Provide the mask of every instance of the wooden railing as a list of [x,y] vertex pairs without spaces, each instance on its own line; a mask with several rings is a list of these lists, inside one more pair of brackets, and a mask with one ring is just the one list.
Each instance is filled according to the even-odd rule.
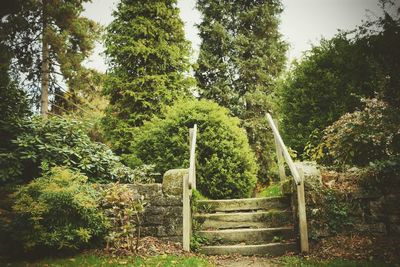
[[300,239],[300,244],[301,252],[309,252],[308,235],[307,222],[306,215],[303,174],[297,169],[282,139],[280,135],[277,127],[274,121],[269,113],[267,113],[267,119],[270,126],[273,132],[274,137],[276,146],[280,177],[283,179],[285,178],[284,167],[284,161],[286,161],[296,185],[298,210],[299,225]]
[[188,175],[185,175],[183,179],[183,249],[186,251],[190,251],[190,243],[192,231],[192,218],[190,201],[192,194],[192,190],[196,188],[196,180],[195,157],[195,153],[197,133],[197,126],[196,124],[189,130],[190,156],[189,167],[188,171]]

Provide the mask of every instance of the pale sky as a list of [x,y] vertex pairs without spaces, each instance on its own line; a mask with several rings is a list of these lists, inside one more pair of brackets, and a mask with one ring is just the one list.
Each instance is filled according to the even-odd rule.
[[[288,54],[289,61],[301,58],[302,52],[311,48],[312,44],[317,44],[322,37],[327,38],[331,38],[337,33],[338,29],[345,30],[351,30],[361,23],[369,17],[378,17],[382,13],[378,5],[378,0],[281,0],[284,8],[281,18],[280,30],[285,40],[289,43],[290,47]],[[178,5],[181,10],[181,17],[185,24],[185,33],[188,40],[192,42],[192,46],[194,51],[193,60],[197,57],[201,39],[197,36],[198,32],[196,26],[201,20],[201,15],[195,8],[195,4],[196,0],[178,0]],[[92,0],[92,3],[86,3],[84,15],[96,21],[105,26],[112,21],[112,11],[116,6],[117,0]],[[94,53],[86,63],[87,66],[104,72],[107,68],[102,54],[103,48],[102,44],[97,44]]]

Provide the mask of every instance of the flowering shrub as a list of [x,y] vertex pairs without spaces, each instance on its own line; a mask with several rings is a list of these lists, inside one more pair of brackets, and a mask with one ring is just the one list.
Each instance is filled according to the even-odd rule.
[[365,166],[374,161],[379,160],[384,160],[400,154],[400,110],[389,106],[384,102],[377,99],[362,99],[365,105],[364,109],[343,115],[340,119],[324,130],[322,141],[316,148],[312,150],[312,157],[321,163],[338,165],[336,166],[350,165]]

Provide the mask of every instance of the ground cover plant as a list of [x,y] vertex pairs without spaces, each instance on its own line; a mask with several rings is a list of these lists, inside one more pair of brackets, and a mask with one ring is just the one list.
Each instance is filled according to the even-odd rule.
[[110,267],[122,266],[133,267],[149,266],[166,267],[170,267],[174,266],[181,267],[191,266],[196,267],[209,267],[213,266],[204,259],[194,256],[187,256],[163,255],[147,257],[136,257],[132,256],[116,257],[103,255],[89,254],[85,254],[63,258],[49,258],[37,261],[6,262],[7,266],[14,267],[36,267],[47,266],[51,267],[60,266],[76,266],[89,267],[93,266]]

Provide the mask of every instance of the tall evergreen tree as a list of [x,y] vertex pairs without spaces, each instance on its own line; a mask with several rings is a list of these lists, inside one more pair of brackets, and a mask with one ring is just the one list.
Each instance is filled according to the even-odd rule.
[[269,96],[272,92],[275,79],[281,72],[284,67],[287,47],[278,30],[279,16],[282,11],[280,0],[198,0],[197,7],[203,15],[203,21],[199,24],[200,35],[202,39],[198,61],[198,65],[195,75],[200,88],[200,97],[212,99],[231,110],[232,114],[242,119],[243,125],[246,129],[253,149],[257,156],[260,169],[258,176],[261,181],[265,181],[271,161],[271,150],[267,149],[272,146],[272,140],[266,127],[265,114],[269,107]]
[[189,70],[190,66],[189,61],[190,44],[185,38],[183,28],[184,24],[179,17],[179,9],[176,4],[177,0],[153,0],[149,1],[131,0],[121,0],[114,14],[114,19],[107,29],[105,44],[110,66],[109,76],[105,86],[105,93],[109,96],[110,104],[107,110],[104,122],[108,138],[115,150],[120,153],[127,153],[125,149],[132,138],[130,130],[134,127],[141,126],[143,122],[160,113],[162,107],[173,102],[176,98],[190,94],[189,90],[192,80],[185,75]]
[[[8,10],[8,14],[3,14],[0,24],[0,42],[7,47],[13,56],[13,73],[21,80],[25,81],[24,85],[36,100],[40,97],[41,114],[46,116],[48,109],[49,93],[58,96],[62,95],[63,83],[69,85],[77,76],[82,67],[81,63],[90,53],[94,45],[94,40],[98,34],[97,25],[92,21],[79,15],[83,10],[83,3],[91,0],[33,0],[19,1],[10,5],[10,1],[1,1],[0,9]],[[57,96],[52,99],[57,100]]]

